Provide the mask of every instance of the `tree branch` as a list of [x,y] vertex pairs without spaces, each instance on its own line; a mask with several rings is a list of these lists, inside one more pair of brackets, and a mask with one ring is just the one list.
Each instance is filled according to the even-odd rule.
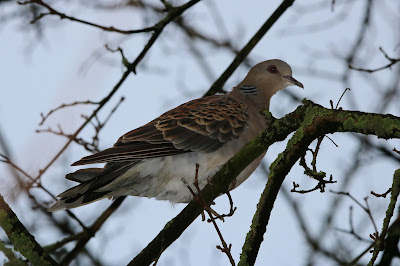
[[37,22],[39,20],[48,15],[53,15],[57,16],[61,19],[66,19],[83,24],[104,30],[104,31],[115,32],[123,34],[132,34],[139,33],[150,32],[154,30],[154,27],[147,27],[142,29],[134,30],[123,30],[110,26],[109,27],[101,25],[95,23],[70,16],[60,12],[41,0],[29,0],[31,1],[19,2],[20,1],[16,2],[21,5],[34,4],[40,5],[48,10],[48,12],[39,14],[29,23],[33,24]]
[[386,233],[387,233],[391,217],[393,216],[394,209],[396,205],[397,199],[400,192],[400,169],[399,169],[394,172],[393,180],[391,198],[389,205],[386,212],[386,216],[385,216],[381,233],[379,237],[378,237],[374,247],[373,255],[369,263],[368,262],[368,266],[373,266],[377,257],[379,253],[383,247],[383,242],[385,239]]
[[[293,151],[286,151],[286,155],[280,155],[277,162],[271,167],[275,170],[270,175],[282,178],[282,174],[290,169],[291,165],[280,166],[286,161],[291,163],[301,152],[306,143],[310,143],[315,139],[328,133],[341,132],[355,132],[365,134],[373,134],[381,138],[400,138],[400,117],[389,115],[374,114],[354,111],[336,110],[328,109],[307,100],[303,100],[304,105],[300,106],[293,112],[280,119],[273,121],[267,130],[247,144],[232,158],[225,165],[213,178],[211,183],[206,186],[202,191],[205,201],[209,204],[218,196],[228,190],[229,185],[242,170],[269,147],[272,143],[283,140],[294,130],[298,129],[295,135],[288,144],[288,147],[293,147],[297,153],[292,155]],[[148,265],[157,259],[164,250],[179,237],[182,233],[197,217],[201,213],[202,209],[197,203],[192,201],[174,219],[167,223],[163,230],[131,261],[129,265]],[[268,185],[270,191],[263,198],[269,198],[272,202],[262,205],[267,208],[273,204],[276,187],[272,188]],[[264,213],[269,210],[258,210],[257,213]],[[266,232],[261,227],[258,233]]]
[[34,265],[58,265],[43,249],[40,245],[24,226],[19,220],[15,213],[11,209],[8,205],[4,200],[4,199],[0,194],[0,225],[3,229],[12,243],[16,251],[18,251]]
[[376,68],[374,69],[370,69],[358,68],[351,66],[353,65],[348,65],[349,68],[355,70],[363,72],[371,73],[379,71],[385,69],[391,69],[392,66],[399,62],[400,62],[400,58],[393,58],[389,57],[382,47],[379,47],[380,50],[384,55],[387,60],[389,60],[389,63],[381,67]]

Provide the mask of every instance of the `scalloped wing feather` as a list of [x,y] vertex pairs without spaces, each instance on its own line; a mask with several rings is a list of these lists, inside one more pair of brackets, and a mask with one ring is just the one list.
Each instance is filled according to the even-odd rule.
[[127,133],[121,137],[113,147],[93,155],[85,157],[72,165],[79,165],[95,163],[135,161],[152,158],[174,155],[187,152],[200,151],[209,152],[214,151],[221,147],[225,142],[237,140],[247,125],[249,117],[246,106],[241,102],[227,95],[216,95],[194,100],[181,105],[165,113],[156,119],[141,127]]

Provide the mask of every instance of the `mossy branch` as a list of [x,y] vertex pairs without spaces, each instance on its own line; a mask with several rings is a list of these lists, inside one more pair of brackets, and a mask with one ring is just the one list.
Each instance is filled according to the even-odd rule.
[[328,133],[341,132],[355,132],[365,134],[373,134],[381,138],[400,138],[400,118],[389,115],[373,114],[361,112],[327,109],[308,100],[303,100],[303,104],[307,107],[302,125],[296,132],[293,137],[289,140],[286,148],[271,165],[267,184],[261,196],[249,231],[242,249],[241,259],[237,265],[254,265],[266,228],[275,201],[280,188],[286,176],[294,164],[300,157],[304,155],[308,147],[312,141]]
[[14,246],[14,249],[19,252],[33,264],[31,265],[58,265],[43,249],[36,241],[34,237],[30,234],[15,214],[4,200],[4,199],[0,194],[0,225],[3,229]]
[[5,263],[4,266],[11,266],[9,265],[16,266],[24,266],[28,264],[22,259],[18,257],[17,256],[11,248],[6,247],[5,243],[1,241],[0,242],[0,252],[2,252],[7,258],[8,260],[9,261]]
[[390,220],[393,215],[394,209],[396,205],[397,199],[399,195],[400,191],[400,169],[399,169],[394,172],[392,187],[391,196],[391,197],[389,205],[387,209],[385,219],[384,217],[383,225],[381,233],[376,242],[374,248],[373,254],[368,266],[373,266],[377,257],[383,246],[383,242],[385,239],[385,237],[389,227]]
[[[244,168],[265,151],[275,142],[284,140],[292,132],[297,130],[295,135],[290,140],[286,150],[282,153],[271,167],[270,179],[260,201],[257,212],[263,214],[268,212],[268,217],[262,215],[258,218],[266,220],[255,233],[258,240],[249,245],[244,245],[255,251],[256,256],[263,237],[271,210],[282,181],[298,158],[303,154],[310,143],[319,137],[329,133],[340,132],[355,132],[365,134],[373,134],[380,138],[400,138],[400,117],[385,115],[352,111],[328,109],[307,100],[303,100],[303,105],[298,107],[295,111],[280,119],[273,121],[266,131],[258,136],[246,145],[213,177],[212,182],[203,189],[202,193],[206,201],[210,203],[218,196],[228,190],[229,185]],[[197,202],[190,202],[175,218],[168,222],[162,231],[131,261],[128,265],[148,265],[155,261],[166,248],[175,241],[196,218],[201,213],[202,209]]]

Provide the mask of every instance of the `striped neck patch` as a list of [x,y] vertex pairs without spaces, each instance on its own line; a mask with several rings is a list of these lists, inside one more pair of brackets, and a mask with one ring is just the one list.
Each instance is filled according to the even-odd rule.
[[254,86],[242,85],[242,86],[238,88],[246,95],[255,95],[259,93],[259,90],[255,87]]

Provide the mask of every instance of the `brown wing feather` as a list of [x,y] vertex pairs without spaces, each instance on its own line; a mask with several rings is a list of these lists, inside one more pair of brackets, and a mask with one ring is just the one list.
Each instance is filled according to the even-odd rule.
[[85,157],[72,165],[78,165],[94,163],[134,161],[151,158],[166,156],[195,151],[203,151],[208,152],[213,151],[221,147],[226,141],[236,140],[246,127],[248,119],[247,109],[243,103],[226,95],[216,95],[194,100],[181,105],[165,113],[156,119],[141,127],[127,133],[121,137],[113,147],[93,155]]

